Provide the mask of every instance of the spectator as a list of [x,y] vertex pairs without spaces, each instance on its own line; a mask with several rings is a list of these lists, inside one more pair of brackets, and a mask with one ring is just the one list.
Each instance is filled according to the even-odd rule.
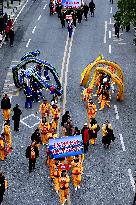
[[91,14],[91,18],[93,16],[94,17],[95,4],[93,1],[93,0],[89,3],[90,12]]
[[19,131],[19,128],[20,116],[22,113],[20,109],[19,110],[19,106],[17,103],[16,106],[13,108],[14,114],[12,118],[14,121],[14,131]]
[[89,142],[89,129],[87,125],[87,123],[85,123],[84,126],[81,131],[82,137],[84,148],[84,152],[85,154],[88,150]]
[[13,47],[14,37],[15,36],[13,26],[9,32],[10,45],[12,47]]
[[85,15],[85,19],[87,22],[87,16],[89,8],[86,3],[85,3],[83,7],[84,17]]

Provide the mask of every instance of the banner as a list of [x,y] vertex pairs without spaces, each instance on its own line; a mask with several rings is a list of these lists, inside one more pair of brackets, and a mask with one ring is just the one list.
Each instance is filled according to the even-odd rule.
[[78,135],[74,136],[71,136],[59,138],[53,139],[49,139],[49,147],[50,153],[52,158],[62,158],[66,157],[71,156],[79,155],[83,153],[83,146],[82,139],[82,135]]
[[66,15],[66,19],[71,20],[72,20],[72,15]]
[[62,0],[62,5],[65,7],[75,7],[73,8],[81,7],[81,0]]

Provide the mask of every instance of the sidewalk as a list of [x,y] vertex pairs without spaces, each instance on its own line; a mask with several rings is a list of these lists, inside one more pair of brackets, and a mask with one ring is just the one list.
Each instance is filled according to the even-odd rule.
[[[9,0],[9,8],[7,8],[7,1],[4,1],[3,4],[3,16],[6,12],[8,16],[8,18],[10,18],[14,20],[19,12],[23,6],[25,4],[26,0],[19,1],[15,0],[16,1],[13,0],[13,4],[11,4],[11,0]],[[3,35],[3,39],[1,43],[0,44],[0,48],[1,48],[3,44],[5,39],[5,35]]]

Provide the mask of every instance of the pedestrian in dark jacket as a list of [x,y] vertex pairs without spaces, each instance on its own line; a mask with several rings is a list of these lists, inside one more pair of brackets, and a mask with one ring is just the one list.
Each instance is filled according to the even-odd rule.
[[77,10],[77,13],[78,23],[81,23],[82,17],[82,12],[80,8]]
[[60,15],[61,25],[62,23],[62,28],[65,27],[65,17],[64,13],[61,13]]
[[88,150],[89,142],[89,129],[87,125],[87,123],[85,123],[84,126],[81,131],[82,137],[84,148],[84,152],[85,154]]
[[12,27],[9,32],[10,45],[12,47],[13,47],[14,37],[15,36],[13,27]]
[[118,22],[117,21],[114,25],[115,29],[115,37],[116,35],[119,39],[119,34],[120,26]]
[[135,205],[136,203],[136,178],[135,181],[135,191],[134,200],[132,205]]
[[68,27],[66,28],[68,28],[69,38],[71,38],[73,30],[73,26],[72,23],[68,23]]
[[62,119],[61,126],[64,126],[64,122],[65,124],[68,120],[69,119],[71,118],[69,112],[70,111],[66,111],[64,115],[63,114]]
[[39,128],[36,128],[36,129],[32,135],[31,138],[32,142],[35,142],[35,144],[38,148],[39,149],[41,142],[41,137],[40,133]]
[[76,28],[77,15],[75,11],[72,16],[73,22],[73,24]]
[[5,121],[11,120],[10,119],[10,111],[11,105],[9,97],[7,95],[6,93],[1,102],[1,108],[3,111],[3,116]]
[[4,193],[7,187],[6,188],[6,184],[5,181],[6,183],[5,178],[2,172],[0,170],[0,205],[2,203],[3,199]]
[[89,9],[89,8],[86,3],[85,3],[83,7],[83,10],[86,21],[87,21],[87,16]]
[[49,4],[50,12],[50,16],[53,15],[53,6],[54,8],[53,2],[50,2]]
[[93,0],[89,3],[90,12],[91,14],[91,18],[93,16],[94,17],[95,4],[93,1]]
[[32,142],[31,145],[28,146],[26,150],[26,158],[30,159],[29,160],[29,173],[33,172],[31,171],[35,169],[36,159],[39,155],[39,152],[38,148],[35,144],[35,142]]
[[76,128],[75,126],[73,133],[73,135],[80,135],[80,131],[77,126]]
[[18,104],[16,104],[16,105],[13,109],[14,114],[12,118],[14,121],[14,131],[19,131],[19,127],[20,117],[22,113],[20,109]]

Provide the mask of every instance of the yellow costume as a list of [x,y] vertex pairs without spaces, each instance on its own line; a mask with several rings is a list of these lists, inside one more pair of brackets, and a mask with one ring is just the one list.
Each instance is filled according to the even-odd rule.
[[107,95],[105,94],[107,93],[103,93],[102,96],[101,104],[101,108],[98,110],[103,110],[105,106],[108,106],[110,109],[110,106]]
[[67,164],[71,165],[71,163],[73,160],[73,156],[69,156],[67,157],[66,158]]
[[4,128],[4,134],[6,139],[7,147],[10,148],[12,147],[12,142],[11,137],[10,126],[9,125],[5,125]]
[[53,180],[54,182],[54,188],[56,192],[58,192],[60,188],[59,183],[59,179],[61,176],[61,170],[57,169],[57,165],[56,167],[53,174],[54,178]]
[[47,116],[49,114],[50,104],[48,103],[44,104],[46,103],[41,103],[40,108],[39,106],[39,111],[37,112],[42,112],[42,118]]
[[73,166],[72,175],[73,184],[76,190],[77,190],[77,187],[78,189],[81,181],[82,170],[81,167],[81,163],[77,164],[74,168]]
[[60,115],[60,108],[58,107],[54,108],[52,106],[50,110],[52,117],[53,120],[52,125],[55,130],[56,130],[58,126],[58,122]]
[[[93,131],[92,132],[94,133],[94,136],[98,125],[97,126],[97,122],[95,125],[91,126],[91,124],[89,124],[89,129]],[[90,142],[90,144],[94,145],[96,143],[96,139],[98,138],[94,137],[91,137]]]
[[2,138],[0,138],[0,159],[3,160],[5,159],[5,153],[4,146],[4,142]]
[[95,118],[97,111],[96,105],[93,103],[88,102],[87,105],[88,119],[89,123],[90,121],[90,119]]
[[67,200],[67,197],[69,193],[69,185],[70,179],[68,175],[65,176],[67,177],[60,177],[59,180],[60,194],[60,203],[63,204],[65,203],[65,200]]
[[3,117],[5,121],[6,121],[10,119],[10,109],[3,109]]
[[50,128],[50,124],[47,122],[43,123],[42,121],[39,126],[40,130],[41,130],[42,138],[41,139],[43,144],[47,144],[48,142],[49,136],[50,138],[49,132]]

